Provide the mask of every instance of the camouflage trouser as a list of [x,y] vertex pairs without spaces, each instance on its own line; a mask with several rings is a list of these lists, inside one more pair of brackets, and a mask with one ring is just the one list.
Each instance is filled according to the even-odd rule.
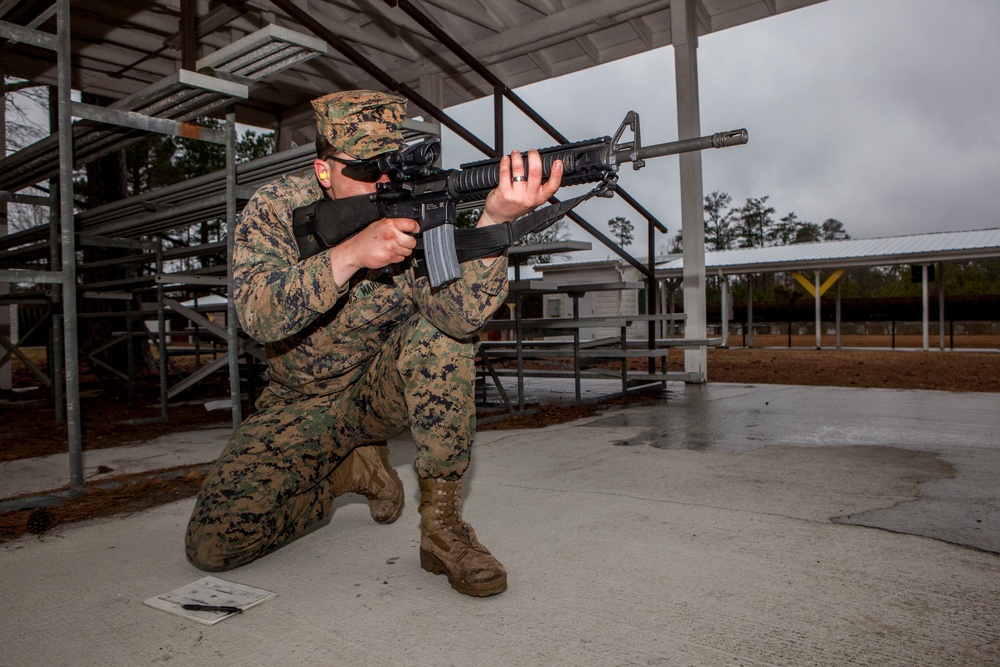
[[248,563],[287,542],[327,516],[334,498],[331,473],[355,446],[395,435],[409,427],[417,445],[416,471],[420,477],[462,476],[468,466],[470,447],[475,430],[473,345],[468,341],[458,341],[442,333],[418,314],[396,329],[392,338],[370,365],[365,376],[340,394],[279,399],[267,391],[259,404],[259,410],[238,426],[201,490],[186,533],[187,558],[198,568],[213,571],[224,570]]

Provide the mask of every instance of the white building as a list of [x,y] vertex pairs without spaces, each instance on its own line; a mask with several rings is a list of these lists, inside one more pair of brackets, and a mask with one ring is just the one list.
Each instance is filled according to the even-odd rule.
[[[581,291],[572,291],[542,294],[543,318],[610,318],[622,315],[645,314],[645,290],[641,285],[642,277],[636,269],[619,259],[605,260],[535,265],[534,270],[542,276],[542,281],[560,286],[576,286]],[[620,331],[617,327],[585,327],[580,329],[581,341],[619,335]],[[629,339],[645,339],[647,327],[644,323],[635,323],[628,331]],[[574,314],[574,304],[578,310]]]

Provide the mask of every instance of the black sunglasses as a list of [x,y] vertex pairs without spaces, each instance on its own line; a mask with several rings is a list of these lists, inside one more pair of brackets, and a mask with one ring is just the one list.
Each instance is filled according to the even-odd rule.
[[327,156],[327,158],[343,165],[342,173],[349,178],[358,181],[372,183],[376,182],[382,177],[383,173],[379,165],[378,159],[356,160],[347,160],[333,156]]

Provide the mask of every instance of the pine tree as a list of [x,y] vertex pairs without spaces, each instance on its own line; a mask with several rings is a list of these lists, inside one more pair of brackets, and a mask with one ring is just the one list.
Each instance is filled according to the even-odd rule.
[[634,239],[633,232],[634,226],[628,219],[618,216],[609,220],[609,227],[612,234],[622,248],[626,247],[632,243]]

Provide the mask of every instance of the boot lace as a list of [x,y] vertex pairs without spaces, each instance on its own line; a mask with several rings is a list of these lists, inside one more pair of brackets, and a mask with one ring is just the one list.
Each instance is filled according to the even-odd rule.
[[437,499],[433,506],[437,522],[441,525],[448,528],[472,547],[472,539],[469,525],[461,519],[461,498],[457,487],[448,486],[436,490]]

